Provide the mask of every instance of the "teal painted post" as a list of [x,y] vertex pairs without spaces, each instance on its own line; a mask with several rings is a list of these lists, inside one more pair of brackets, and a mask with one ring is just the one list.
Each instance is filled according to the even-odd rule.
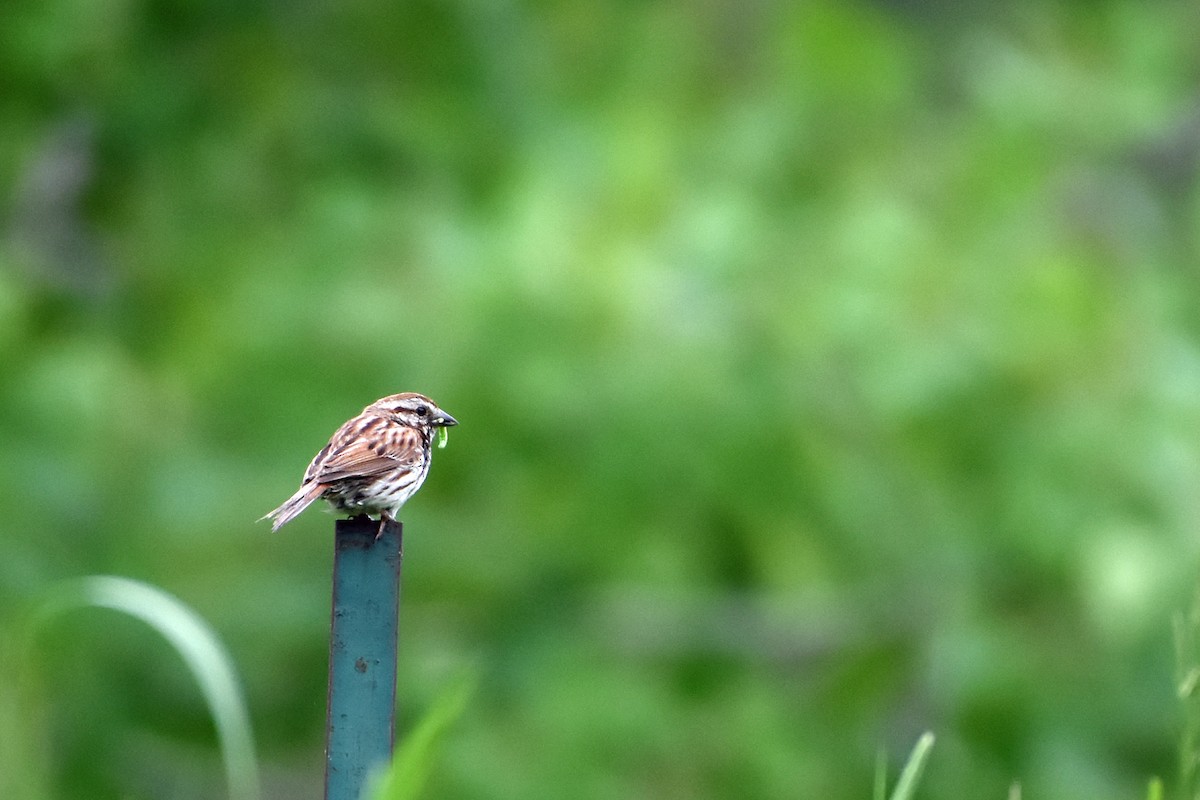
[[399,596],[402,553],[402,524],[393,522],[381,524],[363,517],[336,522],[326,739],[326,800],[361,800],[369,778],[391,759],[394,737]]

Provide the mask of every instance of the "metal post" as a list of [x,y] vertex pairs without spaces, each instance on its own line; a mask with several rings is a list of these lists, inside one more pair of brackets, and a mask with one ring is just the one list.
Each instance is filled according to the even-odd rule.
[[336,522],[326,739],[325,800],[359,800],[373,771],[389,763],[394,741],[398,618],[402,541],[402,524],[390,522],[383,524],[361,517]]

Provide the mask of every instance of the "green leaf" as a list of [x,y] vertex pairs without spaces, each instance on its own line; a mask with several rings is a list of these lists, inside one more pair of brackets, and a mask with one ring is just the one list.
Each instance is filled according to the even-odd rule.
[[930,732],[926,732],[919,739],[901,773],[896,787],[891,796],[890,800],[910,800],[915,794],[916,788],[935,740],[934,735]]
[[402,742],[389,768],[377,778],[374,791],[368,794],[374,800],[414,800],[421,795],[436,761],[440,744],[449,728],[463,714],[476,687],[477,677],[473,671],[463,675],[442,692],[421,720]]
[[90,607],[113,609],[143,621],[166,639],[180,655],[196,680],[213,717],[226,771],[230,800],[257,800],[260,795],[259,778],[249,717],[231,659],[210,627],[197,613],[173,596],[153,586],[127,578],[111,576],[90,576],[55,586],[33,617],[34,631],[67,612]]

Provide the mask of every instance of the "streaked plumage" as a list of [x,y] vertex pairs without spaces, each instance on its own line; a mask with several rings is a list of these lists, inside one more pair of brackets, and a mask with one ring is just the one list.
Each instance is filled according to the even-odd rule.
[[438,428],[456,425],[457,421],[425,396],[417,393],[402,393],[383,398],[366,407],[362,413],[343,424],[309,465],[299,490],[283,504],[263,517],[272,519],[274,532],[293,519],[318,498],[325,499],[335,510],[353,515],[378,515],[382,519],[392,519],[407,500],[420,488],[429,471],[433,441]]

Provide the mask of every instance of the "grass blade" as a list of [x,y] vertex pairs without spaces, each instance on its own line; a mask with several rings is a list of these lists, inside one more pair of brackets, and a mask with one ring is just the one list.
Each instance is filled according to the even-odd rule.
[[82,608],[93,607],[112,609],[143,621],[167,640],[180,655],[197,682],[212,715],[225,767],[230,800],[258,800],[260,793],[258,771],[248,714],[231,660],[213,631],[199,615],[172,595],[142,582],[115,576],[89,576],[57,587],[34,616],[35,627],[46,624],[64,613]]
[[915,793],[919,781],[935,739],[934,735],[930,732],[926,732],[919,739],[901,773],[896,787],[891,796],[890,800],[911,800]]
[[403,742],[390,767],[382,774],[370,796],[374,800],[414,800],[420,796],[432,770],[440,742],[450,727],[463,714],[475,689],[477,679],[473,672],[462,676],[441,693],[432,706]]

